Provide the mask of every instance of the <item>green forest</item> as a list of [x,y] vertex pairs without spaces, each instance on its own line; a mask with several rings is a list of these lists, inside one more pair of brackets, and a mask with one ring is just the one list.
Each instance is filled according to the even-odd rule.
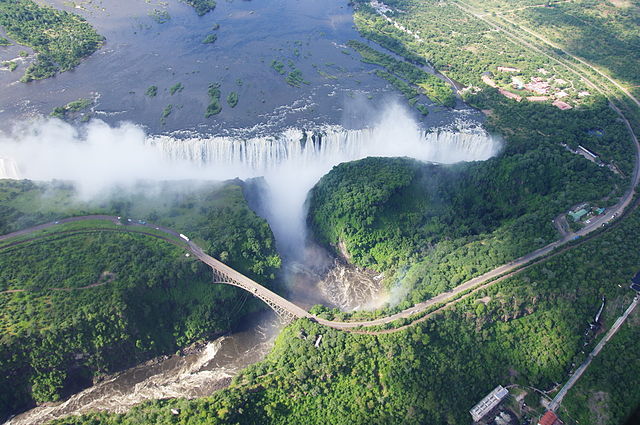
[[216,2],[213,0],[182,0],[187,4],[193,7],[198,15],[199,16],[203,16],[210,12],[214,10],[216,6]]
[[[636,156],[624,124],[610,106],[614,89],[595,89],[543,52],[566,56],[560,49],[536,49],[515,43],[490,25],[493,20],[512,30],[521,25],[536,30],[563,49],[589,59],[635,94],[639,76],[633,73],[639,50],[637,1],[536,2],[532,0],[385,0],[392,9],[383,16],[366,0],[353,1],[355,26],[367,42],[349,42],[364,62],[381,67],[373,72],[397,88],[414,107],[422,94],[445,106],[456,104],[452,87],[425,71],[429,66],[458,83],[464,102],[486,114],[485,128],[503,141],[499,154],[486,161],[446,165],[428,164],[405,158],[368,158],[334,167],[309,193],[307,221],[316,240],[356,266],[383,273],[392,300],[380,310],[355,314],[379,316],[414,305],[559,238],[552,220],[580,203],[603,207],[614,205],[628,188]],[[506,404],[526,423],[534,423],[544,410],[538,390],[552,397],[634,298],[628,282],[640,269],[640,212],[637,196],[628,213],[592,236],[572,242],[573,247],[475,293],[419,323],[394,333],[355,334],[331,329],[309,320],[295,320],[280,333],[269,356],[237,374],[228,388],[199,399],[150,400],[123,414],[98,412],[55,420],[56,425],[120,424],[469,424],[469,409],[498,384],[510,389]],[[101,231],[86,224],[68,233],[56,234],[0,251],[0,418],[45,401],[61,400],[99,377],[227,332],[264,305],[236,288],[211,284],[210,270],[170,243],[107,223]],[[241,180],[213,183],[176,182],[142,186],[133,191],[116,190],[99,201],[81,200],[72,184],[0,180],[0,234],[69,216],[103,213],[165,225],[185,234],[210,254],[278,292],[281,262],[270,227],[248,207]],[[565,424],[622,424],[639,405],[640,310],[636,310],[594,361],[557,411]],[[0,24],[12,41],[32,47],[39,56],[22,80],[44,78],[73,67],[104,41],[82,18],[22,0],[0,0]],[[508,100],[497,87],[525,94],[512,77],[526,82],[543,77],[555,92],[565,90],[571,110],[561,110],[546,102]],[[294,88],[307,83],[293,61],[273,60],[270,67]],[[206,118],[220,113],[223,101],[220,83],[211,83]],[[607,300],[599,333],[587,331],[603,297]],[[212,0],[183,0],[203,16],[216,6]],[[599,155],[595,163],[571,152],[580,145]],[[469,4],[486,15],[487,22],[463,11]],[[237,92],[226,94],[226,102],[232,109],[238,102]],[[316,307],[341,320],[349,314]],[[483,74],[496,80],[496,89],[482,80]],[[518,68],[516,74],[500,71],[501,66]],[[146,95],[155,97],[158,88],[151,85]]]
[[[530,388],[550,389],[567,378],[572,365],[585,358],[581,351],[593,349],[596,339],[584,337],[585,328],[597,310],[602,294],[609,300],[603,317],[605,327],[610,326],[633,298],[627,284],[640,265],[640,247],[636,232],[640,225],[640,212],[636,210],[626,220],[599,237],[480,292],[443,313],[403,331],[379,336],[351,334],[326,328],[302,319],[287,327],[277,339],[275,347],[264,361],[248,368],[235,378],[230,388],[201,399],[148,401],[122,415],[99,413],[59,420],[54,424],[221,424],[225,423],[260,424],[398,424],[405,423],[466,424],[470,422],[469,409],[499,383],[509,387],[512,395],[526,393],[529,406],[522,414],[530,418],[543,413],[539,398]],[[589,372],[597,376],[608,373],[608,358],[615,358],[618,374],[605,381],[587,378],[589,392],[604,391],[612,404],[605,406],[607,412],[616,410],[615,419],[620,420],[628,416],[640,402],[640,393],[629,390],[635,381],[633,374],[625,373],[638,359],[632,354],[640,349],[640,340],[629,335],[637,335],[640,317],[637,310],[624,328],[601,353],[603,360],[594,362]],[[585,410],[584,398],[566,404],[571,411]],[[574,424],[563,407],[559,412],[566,424]],[[313,343],[323,334],[322,343],[316,348]],[[622,345],[630,356],[619,356]],[[171,408],[180,409],[179,415],[171,415]],[[618,385],[608,384],[618,378]]]
[[[544,105],[529,103],[526,119],[516,120],[522,131],[506,137],[502,152],[496,157],[483,162],[444,166],[418,163],[412,160],[373,158],[337,166],[316,185],[309,197],[309,223],[317,239],[338,253],[341,243],[350,261],[359,266],[387,272],[389,285],[401,285],[409,295],[397,308],[405,308],[452,288],[473,277],[558,239],[552,220],[579,202],[590,202],[605,207],[614,204],[626,187],[626,181],[610,171],[569,152],[560,146],[560,140],[582,140],[586,130],[596,123],[606,126],[613,135],[624,137],[624,131],[603,103],[595,105],[593,110],[575,111],[571,124],[566,123],[560,131],[530,139],[535,128],[557,112]],[[509,103],[494,94],[494,109],[505,108],[495,116],[506,118]],[[514,126],[515,114],[508,122],[492,121],[493,128],[499,130]],[[560,129],[562,124],[559,120],[555,127]],[[616,147],[624,152],[625,145]]]
[[[233,328],[242,316],[264,306],[253,298],[243,309],[248,294],[230,287],[212,285],[209,268],[186,256],[183,250],[151,237],[127,233],[127,226],[105,226],[110,232],[96,231],[101,225],[65,225],[65,233],[50,235],[32,242],[0,250],[0,297],[2,304],[0,326],[0,377],[4,390],[0,391],[0,414],[5,415],[36,402],[57,400],[91,383],[94,377],[113,372],[161,354],[171,353],[194,342],[210,339]],[[248,209],[240,182],[204,183],[175,182],[140,188],[140,193],[120,191],[100,202],[80,201],[72,186],[63,183],[39,184],[28,181],[0,180],[0,234],[68,216],[103,213],[154,221],[188,234],[208,252],[268,286],[272,286],[280,261],[269,225]]]
[[577,384],[568,394],[563,403],[569,415],[581,424],[597,424],[599,420],[605,423],[617,424],[624,423],[634,405],[640,409],[640,399],[634,398],[633,394],[628,395],[623,394],[624,390],[634,393],[640,385],[640,378],[635,371],[640,370],[640,345],[637,340],[640,327],[640,315],[637,310],[629,320],[608,344],[603,352],[596,358]]
[[276,272],[280,266],[280,258],[276,251],[273,235],[266,221],[256,215],[248,206],[244,196],[244,184],[238,180],[223,182],[193,182],[189,181],[165,182],[138,186],[136,190],[123,190],[116,188],[99,200],[88,201],[81,199],[73,185],[62,182],[42,184],[29,181],[0,180],[0,234],[5,234],[24,228],[66,217],[94,214],[104,214],[142,219],[174,229],[191,237],[208,253],[261,282],[273,282]]
[[39,5],[31,0],[0,0],[0,24],[10,38],[18,43],[31,47],[37,54],[36,60],[27,68],[21,81],[25,82],[52,77],[58,72],[68,71],[78,65],[82,59],[92,54],[102,46],[104,38],[95,31],[91,25],[78,15]]
[[[356,5],[355,22],[362,35],[416,64],[430,64],[465,85],[484,87],[463,92],[465,101],[486,113],[488,131],[502,136],[503,148],[498,156],[482,163],[472,163],[450,167],[428,165],[420,167],[405,160],[368,159],[357,163],[338,166],[313,189],[310,198],[309,222],[317,239],[359,266],[387,272],[387,284],[408,295],[395,309],[405,308],[429,298],[558,238],[551,220],[579,203],[586,202],[603,207],[613,205],[626,189],[634,166],[634,149],[626,130],[604,97],[596,94],[579,100],[580,106],[566,112],[546,103],[512,101],[481,82],[483,72],[505,65],[520,67],[525,75],[546,67],[569,80],[567,72],[551,66],[547,57],[497,37],[483,21],[465,15],[453,4],[398,0],[385,3],[404,12],[386,12],[390,17],[420,36],[421,41],[399,29],[363,2]],[[350,43],[363,54],[363,60],[378,64],[409,81],[415,80],[418,69],[361,43]],[[409,100],[417,94],[415,89],[389,72],[376,71],[400,89]],[[595,165],[572,153],[580,145],[596,152],[603,162]],[[572,81],[575,92],[582,90],[578,82]],[[618,174],[604,164],[615,166]]]

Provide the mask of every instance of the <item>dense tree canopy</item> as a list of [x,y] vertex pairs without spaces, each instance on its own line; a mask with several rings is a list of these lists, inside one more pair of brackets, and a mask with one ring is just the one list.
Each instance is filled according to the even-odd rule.
[[[640,225],[640,214],[637,210],[618,227],[597,238],[482,291],[441,314],[398,333],[378,336],[347,334],[301,319],[283,331],[267,359],[243,371],[229,388],[204,399],[152,401],[140,405],[124,415],[98,413],[59,420],[54,424],[191,424],[367,424],[371,423],[466,424],[470,422],[469,409],[499,383],[509,387],[512,396],[528,392],[529,417],[545,412],[531,387],[549,390],[567,379],[573,363],[579,364],[598,339],[583,334],[605,294],[608,301],[603,317],[604,328],[610,326],[627,306],[633,295],[626,285],[640,265],[640,244],[635,231]],[[629,415],[640,402],[640,394],[633,390],[634,375],[621,372],[633,367],[638,358],[632,355],[640,348],[640,340],[628,336],[637,334],[639,323],[637,310],[625,327],[602,352],[602,360],[593,363],[589,372],[595,376],[608,374],[612,361],[615,375],[604,381],[587,377],[585,383],[593,386],[591,391],[604,391],[616,410],[614,424]],[[578,397],[570,409],[583,412],[579,420],[588,415],[584,398]],[[571,416],[560,412],[565,423],[571,423]],[[511,408],[518,405],[510,396],[508,403]],[[171,408],[180,409],[180,415],[171,415]],[[319,335],[324,337],[316,349],[315,344]],[[622,346],[629,355],[619,356]]]
[[[185,256],[185,251],[155,238],[128,233],[125,225],[109,227],[110,232],[96,232],[91,223],[65,225],[66,233],[50,235],[26,244],[0,250],[0,417],[39,402],[57,400],[69,394],[70,389],[90,385],[93,377],[118,370],[157,355],[171,353],[194,342],[211,338],[230,329],[246,314],[264,305],[238,289],[222,285],[211,285],[211,270],[199,261]],[[269,287],[280,264],[272,234],[267,224],[248,208],[239,182],[200,185],[194,188],[188,183],[172,183],[140,189],[140,193],[120,191],[99,201],[81,201],[72,186],[61,183],[39,184],[28,181],[2,180],[0,184],[0,234],[66,216],[99,213],[108,213],[137,219],[154,220],[188,234],[209,252]]]
[[89,23],[79,16],[74,14],[39,5],[31,0],[0,0],[0,24],[14,41],[29,46],[37,52],[37,59],[27,69],[22,79],[23,82],[51,77],[60,71],[66,71],[73,68],[79,64],[81,59],[90,55],[102,46],[104,38],[97,33]]

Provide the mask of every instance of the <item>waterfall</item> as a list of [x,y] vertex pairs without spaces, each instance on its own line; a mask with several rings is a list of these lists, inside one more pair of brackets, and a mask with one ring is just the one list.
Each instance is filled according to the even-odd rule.
[[41,120],[25,124],[6,137],[0,134],[0,155],[16,161],[0,160],[1,177],[18,177],[39,180],[61,179],[75,182],[83,197],[95,197],[111,186],[133,187],[141,180],[153,181],[183,179],[202,180],[222,180],[263,176],[269,185],[269,191],[266,195],[270,211],[266,213],[282,253],[300,253],[306,234],[304,202],[309,191],[321,177],[338,164],[371,156],[386,157],[409,157],[424,161],[447,164],[463,161],[486,160],[499,152],[502,143],[476,124],[459,121],[448,127],[425,130],[400,105],[390,105],[383,110],[375,125],[361,129],[348,129],[338,126],[322,126],[310,131],[298,128],[287,129],[278,134],[258,137],[222,136],[180,138],[169,135],[146,135],[139,126],[126,122],[114,128],[97,119],[79,129],[57,120]]
[[405,156],[429,162],[444,163],[453,163],[463,161],[485,160],[495,155],[500,147],[500,142],[482,130],[474,127],[457,131],[442,129],[427,132],[413,128],[408,131],[386,131],[378,127],[356,130],[347,130],[337,126],[333,126],[310,132],[300,129],[289,129],[276,136],[253,138],[244,140],[231,137],[219,137],[178,139],[167,136],[158,136],[150,138],[148,142],[160,149],[164,157],[171,160],[184,160],[204,166],[210,165],[233,169],[243,175],[267,175],[281,167],[291,164],[301,168],[321,164],[332,165],[355,160],[370,156]]
[[306,131],[302,129],[289,129],[276,136],[260,137],[245,139],[229,137],[193,138],[179,139],[168,136],[158,136],[147,139],[147,143],[159,149],[165,160],[174,163],[186,162],[199,165],[206,174],[224,178],[264,176],[269,185],[268,202],[270,210],[267,218],[276,236],[280,252],[286,255],[300,256],[306,235],[304,202],[309,191],[317,181],[339,163],[357,160],[370,156],[391,157],[409,157],[424,161],[449,164],[464,161],[485,160],[495,155],[500,149],[501,143],[481,128],[473,125],[457,125],[457,129],[445,128],[428,131],[421,130],[416,123],[404,114],[392,113],[373,128],[350,130],[337,126],[329,126],[313,131]]
[[18,167],[15,161],[11,159],[5,158],[0,157],[0,179],[19,179],[20,175]]

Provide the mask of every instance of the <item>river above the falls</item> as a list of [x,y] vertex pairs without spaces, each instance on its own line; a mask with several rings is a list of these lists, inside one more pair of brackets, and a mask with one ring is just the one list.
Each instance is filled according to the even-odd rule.
[[[360,126],[365,118],[358,111],[383,104],[389,98],[399,98],[392,87],[371,72],[377,67],[361,62],[358,54],[344,44],[353,39],[364,41],[355,30],[351,7],[343,0],[286,0],[220,1],[214,11],[200,17],[185,2],[173,1],[111,0],[107,2],[92,0],[44,0],[55,7],[82,15],[107,39],[104,46],[74,69],[51,78],[25,84],[18,81],[34,55],[21,59],[19,52],[30,49],[17,45],[0,48],[0,61],[15,60],[20,64],[15,72],[0,69],[0,128],[10,126],[14,120],[49,114],[54,108],[82,98],[95,100],[92,116],[113,124],[123,121],[138,123],[151,133],[208,134],[223,135],[240,131],[252,134],[269,134],[291,126],[302,127],[318,124],[346,124]],[[427,126],[439,126],[451,122],[451,111],[434,105],[422,95],[420,101],[429,107],[431,113],[424,119]],[[210,118],[203,116],[209,101],[208,88],[211,83],[220,83],[222,112]],[[298,70],[304,82],[297,87],[286,83],[287,74]],[[239,101],[236,107],[230,107],[225,101],[230,92],[237,92]],[[167,14],[166,22],[160,23],[152,16],[159,12]],[[214,44],[204,44],[203,40],[211,34],[218,36]],[[157,86],[157,95],[152,97],[145,93],[150,86]],[[170,114],[162,120],[163,113],[170,105]],[[282,64],[282,71],[275,70],[274,63]]]

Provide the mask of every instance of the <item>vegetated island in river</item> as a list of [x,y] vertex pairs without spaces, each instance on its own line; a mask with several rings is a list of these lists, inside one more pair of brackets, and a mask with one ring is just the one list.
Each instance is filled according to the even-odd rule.
[[57,73],[67,71],[78,65],[82,59],[92,54],[102,46],[104,39],[85,19],[75,14],[57,10],[51,7],[40,5],[30,0],[2,0],[0,4],[0,24],[12,40],[20,44],[31,47],[37,54],[35,61],[28,66],[21,81],[25,82],[52,77]]

